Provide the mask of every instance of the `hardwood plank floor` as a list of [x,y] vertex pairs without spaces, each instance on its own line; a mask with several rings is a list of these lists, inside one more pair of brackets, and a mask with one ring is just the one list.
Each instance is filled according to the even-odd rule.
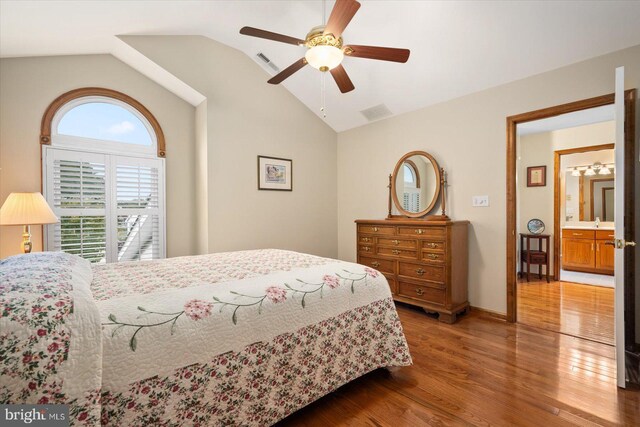
[[398,304],[398,310],[410,348],[414,366],[377,370],[344,386],[282,421],[278,426],[425,426],[462,425],[535,426],[577,425],[581,426],[640,425],[640,390],[619,390],[615,384],[614,347],[520,324],[510,324],[483,313],[473,312],[460,318],[458,324],[446,325],[409,306]]
[[557,282],[535,281],[527,282],[520,281],[517,285],[518,322],[528,325],[604,343],[610,345],[614,345],[614,289],[610,288],[566,282]]

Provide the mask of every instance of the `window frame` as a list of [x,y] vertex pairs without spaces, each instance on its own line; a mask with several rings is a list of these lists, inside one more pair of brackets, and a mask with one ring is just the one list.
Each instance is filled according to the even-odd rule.
[[[52,124],[54,117],[59,110],[67,104],[75,99],[89,97],[104,97],[117,100],[128,104],[129,108],[134,110],[143,115],[153,128],[153,134],[156,138],[157,153],[157,157],[164,158],[166,155],[165,136],[159,123],[151,112],[143,105],[133,98],[121,92],[110,89],[99,87],[83,87],[66,92],[59,96],[53,101],[49,105],[45,111],[41,122],[40,141],[40,145],[51,145],[52,139]],[[125,144],[128,146],[133,144]]]
[[[51,145],[63,148],[69,148],[84,151],[97,151],[103,153],[116,154],[125,152],[150,157],[156,157],[158,143],[158,139],[152,125],[146,117],[130,105],[117,99],[104,96],[85,96],[70,101],[58,109],[54,115],[51,124]],[[60,122],[68,112],[79,106],[92,103],[104,103],[114,105],[123,108],[141,121],[151,138],[152,145],[148,146],[111,140],[76,136],[58,133],[58,127]]]
[[[106,253],[105,258],[106,262],[117,262],[117,219],[119,210],[117,206],[117,175],[113,172],[117,169],[118,158],[135,159],[144,163],[157,163],[160,178],[158,182],[159,248],[159,258],[166,258],[166,187],[165,142],[163,131],[154,116],[139,102],[125,94],[110,89],[89,87],[72,90],[61,95],[49,105],[42,118],[40,140],[41,148],[41,167],[42,173],[41,186],[46,199],[52,195],[52,183],[53,171],[48,170],[49,163],[48,158],[56,151],[104,156],[106,180],[105,185],[106,196],[105,217],[107,222]],[[148,146],[109,140],[58,134],[58,124],[65,114],[77,106],[94,102],[108,103],[124,108],[139,119],[143,124],[151,137],[152,145]],[[44,225],[43,246],[45,250],[55,250],[51,245],[54,227]],[[109,225],[113,220],[114,224]]]

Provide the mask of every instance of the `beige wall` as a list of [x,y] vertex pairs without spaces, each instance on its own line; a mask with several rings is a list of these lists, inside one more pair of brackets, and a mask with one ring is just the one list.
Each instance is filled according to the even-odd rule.
[[[618,52],[524,79],[341,133],[338,138],[338,254],[341,259],[356,260],[355,218],[385,218],[387,211],[387,180],[397,160],[405,153],[414,150],[424,150],[431,153],[447,171],[449,179],[448,208],[453,219],[466,219],[471,221],[469,233],[469,297],[472,305],[506,313],[506,173],[506,117],[512,115],[614,92],[614,68],[623,65],[627,67],[626,88],[640,88],[640,45]],[[471,208],[472,195],[490,195],[490,208]]]
[[[545,224],[545,234],[551,235],[550,242],[550,273],[553,269],[554,211],[554,152],[560,150],[613,143],[615,139],[615,122],[609,121],[600,123],[522,136],[518,138],[517,147],[518,152],[517,171],[518,228],[516,233],[528,233],[527,228],[528,221],[533,218],[541,219]],[[546,187],[527,187],[527,167],[547,165]],[[532,266],[531,271],[538,272],[538,266]],[[586,156],[581,164],[588,164]]]
[[[4,59],[0,60],[0,204],[12,192],[32,192],[41,190],[41,173],[39,136],[41,118],[48,105],[60,94],[79,87],[100,86],[123,92],[138,100],[152,112],[159,122],[165,135],[167,144],[166,173],[167,235],[167,256],[189,255],[195,253],[194,234],[195,230],[194,185],[194,175],[183,171],[194,170],[194,108],[168,91],[110,55],[87,55],[83,56],[70,56]],[[20,252],[21,227],[11,226],[0,226],[0,258]],[[41,250],[41,226],[33,226],[32,231],[35,252]]]
[[[126,36],[121,39],[206,97],[206,147],[199,146],[198,153],[207,156],[206,179],[206,190],[199,186],[198,197],[206,197],[206,211],[201,209],[202,216],[197,222],[205,221],[209,232],[206,248],[209,252],[271,247],[284,248],[331,257],[337,257],[336,190],[337,186],[336,157],[336,133],[284,88],[267,84],[269,75],[243,53],[202,36]],[[293,192],[257,191],[257,155],[293,159]]]

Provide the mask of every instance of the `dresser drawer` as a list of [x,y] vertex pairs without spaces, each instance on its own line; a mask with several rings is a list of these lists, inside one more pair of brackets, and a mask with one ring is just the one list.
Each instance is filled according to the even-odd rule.
[[427,286],[425,286],[399,281],[398,288],[398,294],[406,297],[440,305],[444,305],[446,301],[446,293],[444,289],[439,289]]
[[444,252],[446,247],[446,245],[444,241],[423,241],[422,244],[422,249],[425,250],[436,252]]
[[417,247],[417,241],[415,240],[400,239],[390,238],[378,238],[377,243],[379,245],[383,245],[395,247],[400,248],[409,248],[413,249]]
[[399,275],[412,278],[440,283],[444,283],[445,275],[445,271],[444,266],[410,263],[401,261],[399,264]]
[[367,244],[372,244],[374,240],[374,238],[370,236],[359,236],[358,239],[358,243]]
[[444,253],[440,252],[433,252],[423,251],[422,254],[422,260],[429,263],[441,264],[445,262],[446,260],[446,256]]
[[562,238],[583,239],[591,239],[591,240],[595,239],[595,230],[568,229],[564,229],[562,232]]
[[596,239],[599,240],[614,240],[615,236],[614,234],[614,230],[596,230]]
[[374,253],[373,246],[369,245],[364,245],[360,244],[359,246],[358,244],[358,251],[362,253],[367,253],[372,254]]
[[380,235],[395,235],[395,227],[391,226],[387,226],[365,225],[358,225],[358,232],[362,233]]
[[398,236],[416,236],[420,237],[433,238],[444,238],[446,234],[446,231],[444,227],[398,227]]
[[395,274],[395,265],[396,261],[392,260],[387,260],[375,258],[364,256],[359,256],[359,262],[360,264],[368,266],[377,270],[383,273]]
[[377,247],[377,254],[387,256],[392,256],[402,258],[408,258],[417,260],[417,251],[415,250],[398,249],[385,247]]

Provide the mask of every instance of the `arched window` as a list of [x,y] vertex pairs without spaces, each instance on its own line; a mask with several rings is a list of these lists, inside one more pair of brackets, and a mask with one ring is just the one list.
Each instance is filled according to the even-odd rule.
[[43,147],[43,193],[61,222],[47,227],[45,244],[46,250],[60,250],[79,255],[93,262],[111,262],[161,258],[165,256],[164,137],[158,122],[142,104],[122,93],[100,88],[83,88],[66,93],[53,101],[43,116],[41,135]]
[[416,173],[413,167],[407,163],[405,163],[403,167],[404,173],[404,178],[405,188],[416,188]]
[[404,186],[403,203],[403,208],[408,211],[413,212],[419,212],[420,196],[419,190],[420,186],[420,176],[416,165],[412,160],[406,159],[403,165]]

